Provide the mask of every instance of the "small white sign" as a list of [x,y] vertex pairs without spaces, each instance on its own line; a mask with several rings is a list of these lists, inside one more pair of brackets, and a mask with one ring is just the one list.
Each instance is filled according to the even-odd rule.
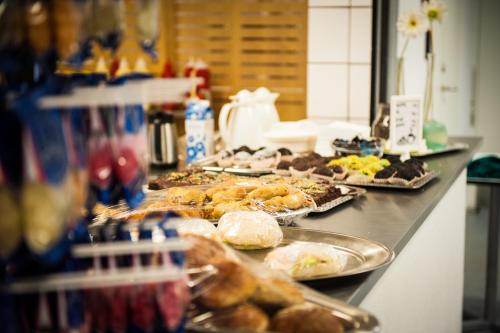
[[423,123],[422,100],[422,96],[408,96],[400,95],[400,96],[391,96],[390,117],[390,138],[391,150],[397,152],[406,152],[418,150],[421,146],[423,131]]

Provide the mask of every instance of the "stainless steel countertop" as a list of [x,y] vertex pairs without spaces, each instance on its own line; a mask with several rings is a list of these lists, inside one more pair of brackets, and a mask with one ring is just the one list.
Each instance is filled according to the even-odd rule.
[[[404,247],[463,170],[481,143],[481,139],[457,137],[449,140],[455,142],[463,142],[469,144],[468,151],[452,152],[423,159],[428,163],[430,168],[441,172],[440,176],[419,190],[415,191],[380,189],[369,188],[365,197],[337,208],[330,212],[319,215],[306,217],[295,222],[299,227],[342,233],[372,239],[383,243],[399,254]],[[308,285],[330,296],[335,297],[354,305],[359,305],[387,268],[387,266],[374,272],[351,277],[318,281]]]

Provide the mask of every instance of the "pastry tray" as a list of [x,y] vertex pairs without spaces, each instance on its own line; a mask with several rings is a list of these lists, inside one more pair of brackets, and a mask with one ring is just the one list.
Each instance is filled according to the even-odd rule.
[[208,166],[204,166],[201,168],[205,171],[212,172],[224,172],[237,175],[244,176],[257,176],[266,175],[274,173],[274,169],[270,168],[266,169],[258,169],[244,168],[228,167]]
[[323,213],[352,200],[356,198],[365,194],[366,190],[365,189],[353,187],[345,185],[335,185],[338,186],[344,187],[349,190],[348,194],[342,196],[331,201],[325,203],[312,210],[311,213]]
[[399,189],[410,190],[416,190],[421,188],[439,176],[440,172],[432,170],[422,177],[406,186],[405,185],[391,184],[384,184],[360,182],[359,183],[349,182],[345,180],[339,181],[341,180],[334,180],[333,183],[337,185],[346,185],[366,187],[379,188]]
[[[126,219],[130,212],[141,213],[159,213],[171,211],[194,210],[203,209],[202,207],[174,206],[157,207],[150,209],[146,207],[144,208],[130,209],[128,205],[124,202],[119,202],[121,203],[112,206],[106,207],[107,209],[96,216],[92,221],[92,225],[95,226],[106,223],[109,218],[114,219]],[[280,225],[288,225],[292,224],[294,220],[306,216],[317,209],[316,205],[312,199],[311,204],[307,207],[300,208],[300,209],[269,213],[276,218]],[[149,191],[142,205],[150,204],[163,198],[168,189],[163,190]],[[206,188],[211,186],[209,185],[196,185],[192,187]],[[218,220],[209,220],[214,223],[218,223]]]
[[[453,143],[444,148],[434,150],[420,151],[416,151],[410,152],[410,156],[413,157],[425,157],[437,155],[456,151],[467,150],[469,147],[469,145],[465,143],[456,142],[458,143]],[[389,151],[384,151],[385,156],[386,155],[393,155],[397,156],[402,154],[401,153]]]
[[[296,280],[300,281],[309,281],[334,278],[355,275],[375,270],[388,264],[394,259],[395,255],[393,251],[383,244],[372,240],[357,237],[343,234],[295,227],[282,227],[283,235],[283,240],[281,245],[287,245],[298,242],[323,243],[334,247],[348,257],[346,267],[340,272],[335,274],[318,276]],[[265,257],[273,249],[262,249],[260,250],[239,250],[243,253],[258,262],[263,262]]]
[[258,169],[254,169],[250,168],[231,166],[233,167],[222,167],[215,165],[217,160],[217,155],[212,155],[203,159],[193,162],[192,165],[197,167],[201,167],[204,171],[215,172],[224,172],[233,174],[237,175],[248,176],[258,176],[263,175],[272,174],[274,169],[272,168]]
[[[332,298],[322,294],[308,287],[301,285],[297,285],[302,291],[307,302],[324,307],[332,311],[335,316],[340,319],[345,329],[345,333],[356,333],[354,332],[373,333],[380,332],[380,327],[377,318],[368,312],[359,308],[338,300]],[[232,329],[223,329],[204,326],[204,322],[208,319],[206,315],[202,315],[194,318],[186,324],[186,332],[207,332],[230,333],[248,333],[248,331],[244,331]],[[269,332],[268,330],[263,333]]]

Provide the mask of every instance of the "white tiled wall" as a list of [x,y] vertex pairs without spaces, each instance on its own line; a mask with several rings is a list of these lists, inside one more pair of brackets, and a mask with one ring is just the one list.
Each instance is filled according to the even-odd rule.
[[371,55],[371,38],[372,0],[309,0],[308,55],[308,117],[320,120],[342,120],[365,124],[369,124],[369,118]]

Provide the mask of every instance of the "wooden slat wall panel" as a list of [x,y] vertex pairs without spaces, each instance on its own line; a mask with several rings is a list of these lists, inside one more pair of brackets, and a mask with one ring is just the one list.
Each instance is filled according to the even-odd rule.
[[277,104],[281,120],[294,120],[304,118],[306,114],[307,9],[307,0],[221,0],[215,1],[193,0],[166,0],[162,11],[170,12],[162,16],[171,18],[174,22],[168,22],[169,29],[174,30],[165,34],[173,38],[164,42],[168,44],[168,57],[172,59],[178,72],[182,71],[190,57],[199,57],[209,64],[212,76],[212,102],[217,112],[227,100],[229,96],[244,88],[253,89],[264,86],[281,94]]

